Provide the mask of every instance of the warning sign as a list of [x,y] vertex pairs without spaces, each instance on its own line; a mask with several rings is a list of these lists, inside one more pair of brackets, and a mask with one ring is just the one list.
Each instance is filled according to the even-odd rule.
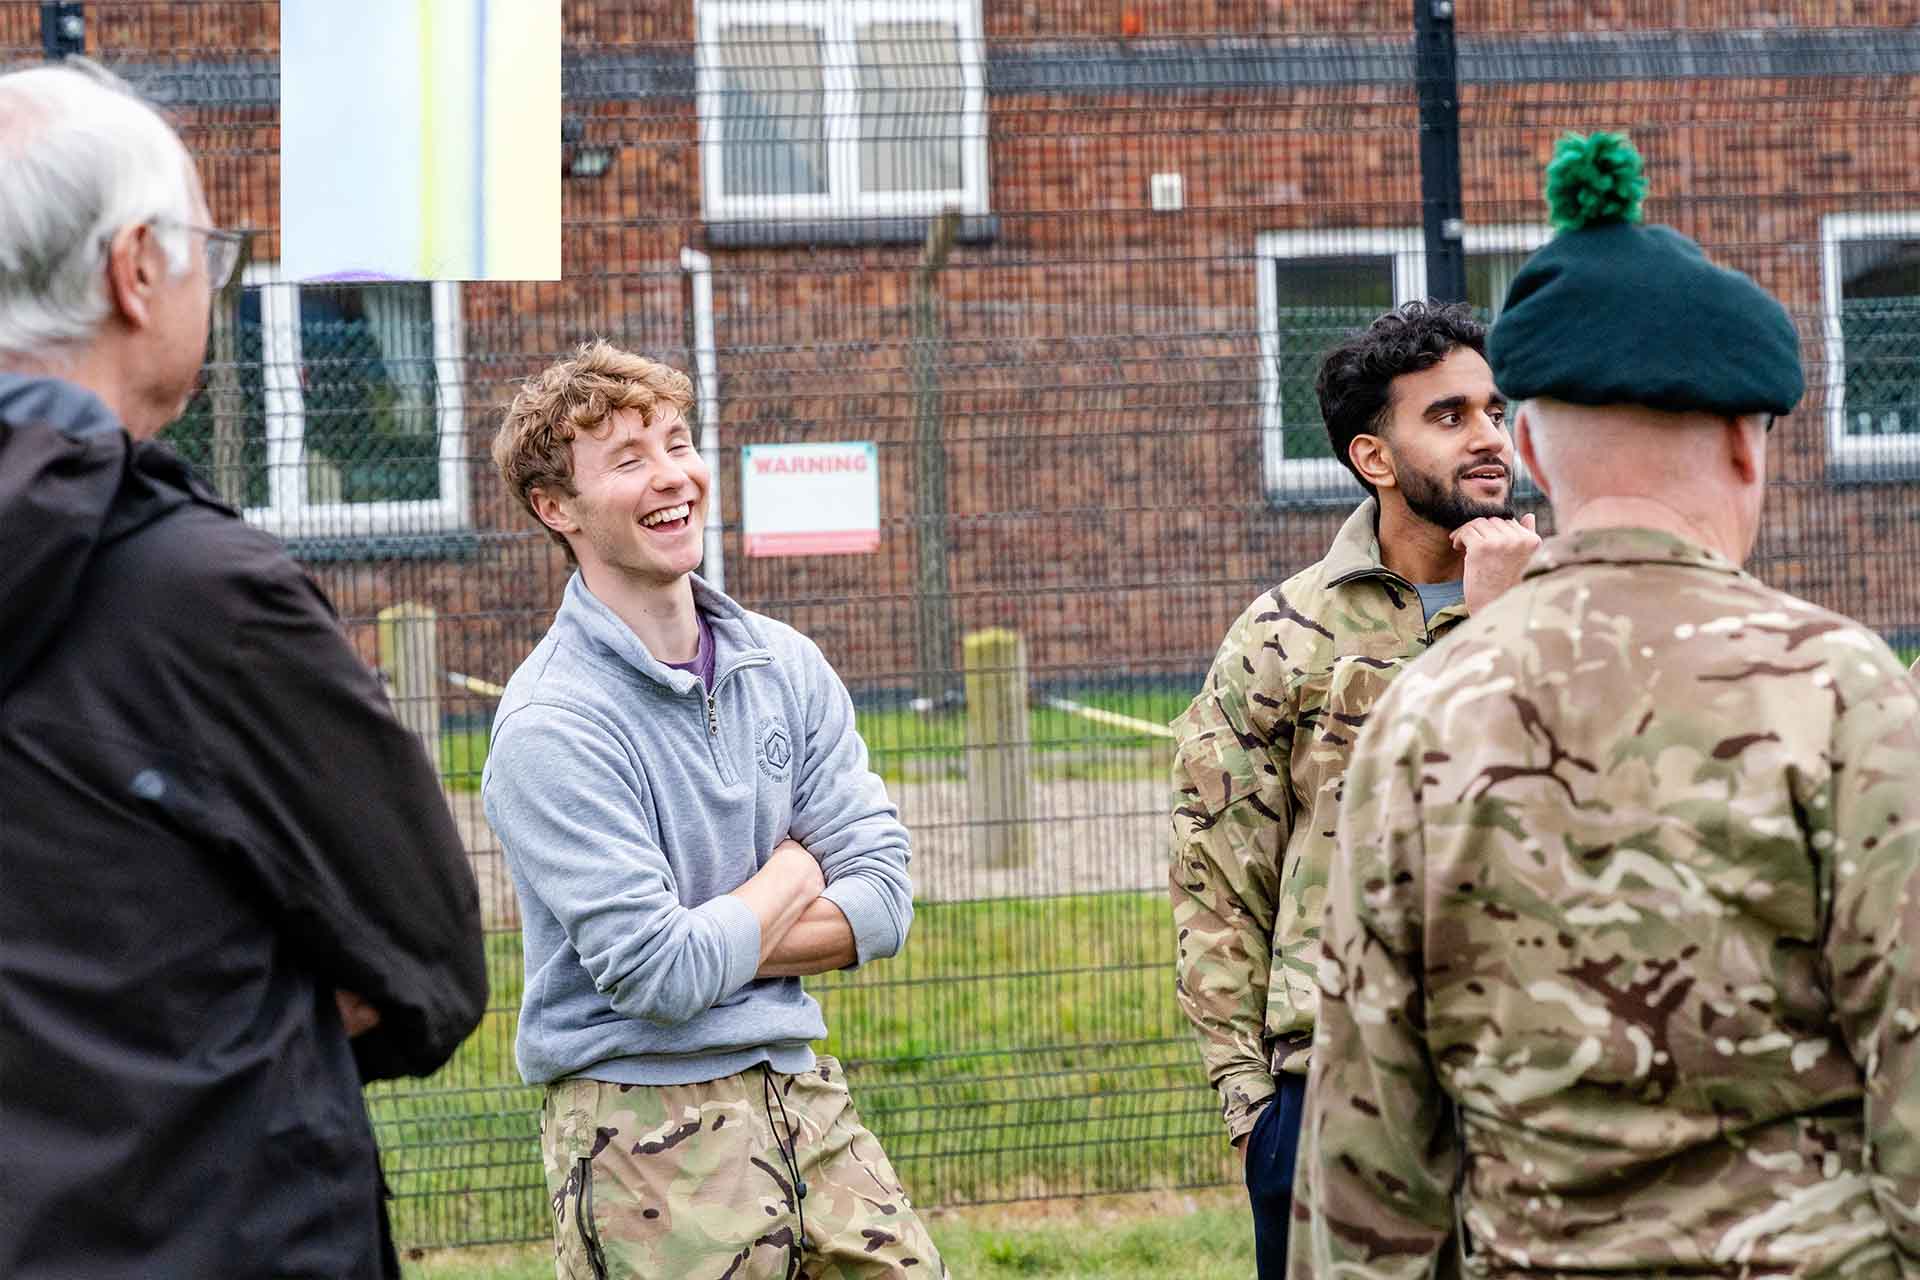
[[876,445],[871,442],[758,445],[743,446],[741,511],[746,554],[753,556],[856,554],[875,552],[879,543],[879,482]]

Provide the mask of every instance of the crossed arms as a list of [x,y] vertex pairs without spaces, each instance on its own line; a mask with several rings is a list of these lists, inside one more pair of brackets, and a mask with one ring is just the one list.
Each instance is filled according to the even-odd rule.
[[790,838],[779,842],[768,862],[732,895],[746,903],[759,921],[761,941],[757,978],[808,976],[847,967],[856,962],[855,936],[844,912],[832,900],[822,897],[826,883],[820,863],[802,844]]
[[[688,1022],[758,979],[804,976],[892,955],[903,945],[912,914],[907,835],[854,727],[851,700],[828,670],[803,695],[785,835],[763,859],[742,844],[755,839],[748,823],[730,828],[664,781],[656,795],[618,729],[588,708],[541,705],[515,711],[497,729],[484,787],[487,811],[521,878],[558,923],[590,979],[618,1013],[666,1025]],[[647,814],[662,814],[659,832]]]

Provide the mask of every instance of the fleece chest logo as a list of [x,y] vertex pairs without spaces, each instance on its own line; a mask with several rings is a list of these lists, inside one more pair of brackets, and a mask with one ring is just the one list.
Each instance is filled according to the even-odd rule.
[[769,718],[761,723],[756,733],[756,760],[763,773],[774,780],[782,780],[789,776],[793,753],[793,745],[786,727],[777,719]]

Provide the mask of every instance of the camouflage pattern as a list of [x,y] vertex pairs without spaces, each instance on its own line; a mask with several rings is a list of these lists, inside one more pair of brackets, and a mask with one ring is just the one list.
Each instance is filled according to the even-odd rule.
[[[780,1102],[768,1102],[763,1069],[692,1085],[641,1086],[572,1079],[549,1085],[542,1120],[542,1145],[559,1280],[671,1276],[675,1280],[939,1280],[946,1268],[878,1142],[858,1119],[836,1059],[819,1055],[813,1072],[771,1075]],[[775,1137],[784,1137],[781,1104],[794,1130],[792,1143],[804,1188],[804,1253],[795,1261],[793,1252],[801,1225],[793,1178]]]
[[1714,553],[1649,530],[1599,530],[1547,541],[1519,583],[1405,674],[1378,704],[1352,759],[1325,924],[1321,1003],[1303,1131],[1290,1276],[1564,1275],[1889,1276],[1920,1273],[1920,931],[1920,692],[1882,641],[1856,623],[1766,587]]
[[1402,667],[1465,617],[1464,604],[1440,610],[1429,629],[1415,587],[1383,567],[1375,534],[1377,503],[1370,497],[1344,523],[1325,558],[1257,599],[1229,629],[1201,693],[1172,725],[1177,739],[1173,770],[1170,890],[1177,936],[1177,999],[1197,1031],[1210,1080],[1221,1095],[1228,1135],[1236,1140],[1250,1130],[1281,1069],[1304,1074],[1314,1024],[1319,930],[1342,784],[1354,738],[1378,697]]

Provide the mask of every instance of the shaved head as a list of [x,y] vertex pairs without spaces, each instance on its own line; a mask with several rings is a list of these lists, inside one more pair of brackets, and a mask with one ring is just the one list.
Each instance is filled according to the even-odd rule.
[[1633,405],[1589,406],[1539,398],[1520,403],[1514,416],[1522,459],[1553,503],[1561,530],[1581,525],[1626,524],[1667,529],[1721,550],[1737,562],[1744,559],[1756,534],[1765,478],[1765,440],[1769,417],[1759,414],[1730,417],[1700,411],[1670,412]]

